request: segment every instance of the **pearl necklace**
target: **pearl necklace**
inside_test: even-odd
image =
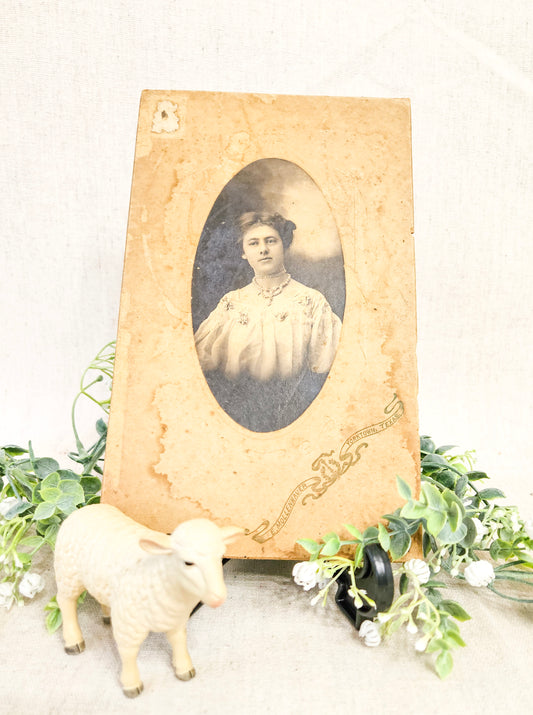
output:
[[[275,296],[279,295],[289,283],[291,280],[291,275],[288,273],[286,279],[280,284],[272,289],[268,289],[261,287],[254,275],[253,282],[258,290],[258,295],[260,295],[267,301],[267,305],[270,306]]]

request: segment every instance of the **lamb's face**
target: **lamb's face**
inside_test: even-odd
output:
[[[229,535],[209,520],[203,519],[195,519],[183,523],[171,534],[171,541],[177,557],[181,563],[179,568],[189,591],[197,595],[199,600],[212,607],[218,607],[225,601],[227,593],[223,578],[222,561]]]
[[[227,593],[223,577],[222,560],[227,543],[229,543],[242,533],[242,529],[235,527],[226,527],[220,528],[207,519],[195,519],[183,523],[168,537],[160,544],[143,541],[140,546],[154,553],[166,554],[171,559],[173,572],[177,572],[186,590],[208,606],[218,607],[225,601]]]

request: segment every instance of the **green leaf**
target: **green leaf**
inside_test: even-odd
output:
[[[335,537],[328,540],[321,550],[319,555],[326,556],[333,556],[339,552],[341,546],[340,541],[338,538]]]
[[[426,482],[422,484],[421,491],[426,502],[429,507],[440,512],[446,509],[446,503],[439,489],[431,483]]]
[[[505,498],[505,494],[501,490],[493,488],[489,488],[479,492],[479,496],[481,499],[490,500],[498,498]]]
[[[456,448],[458,446],[456,445],[445,445],[437,448],[435,451],[438,454],[442,454]]]
[[[363,539],[363,536],[361,532],[356,528],[353,526],[349,524],[345,524],[343,525],[350,534],[356,539],[360,541],[364,540]]]
[[[411,539],[409,535],[405,530],[390,534],[390,552],[392,560],[395,561],[399,559],[406,554],[409,549],[411,543]]]
[[[48,502],[43,502],[38,504],[34,513],[33,517],[34,521],[38,521],[49,518],[54,515],[56,509],[56,505],[52,503]]]
[[[469,615],[459,604],[454,601],[450,600],[442,600],[439,605],[439,610],[443,610],[454,618],[459,621],[466,621],[472,619]]]
[[[458,526],[462,521],[462,515],[460,509],[456,503],[452,503],[448,512],[448,522],[453,533],[457,530]]]
[[[457,481],[455,485],[454,491],[459,497],[463,497],[465,493],[468,486],[468,480],[466,476],[461,476]]]
[[[433,511],[426,517],[426,528],[429,533],[433,536],[440,538],[440,534],[443,528],[446,524],[446,513],[439,511]]]
[[[86,496],[95,494],[99,492],[101,488],[101,480],[96,477],[85,477],[85,476],[81,478],[81,485]]]
[[[56,502],[59,510],[66,515],[70,514],[76,507],[76,506],[85,502],[85,496],[82,488],[80,484],[72,480],[67,480],[60,482],[61,495]]]
[[[426,516],[428,509],[426,505],[422,503],[411,500],[402,507],[400,514],[403,518],[408,519],[418,519],[423,518]]]
[[[309,539],[299,539],[296,543],[302,546],[308,553],[313,554],[320,552],[320,545],[316,541]]]
[[[364,530],[363,537],[364,543],[375,542],[379,539],[378,538],[379,532],[377,527],[371,526]]]
[[[462,638],[459,633],[453,630],[449,630],[448,632],[447,630],[446,636],[447,640],[452,641],[457,645],[461,647],[465,647],[467,645],[466,644]]]
[[[475,481],[479,480],[488,479],[488,475],[484,472],[478,471],[470,471],[465,474],[469,481]]]
[[[47,630],[50,635],[57,631],[62,624],[62,615],[60,610],[57,604],[55,608],[49,610],[45,620]]]
[[[431,438],[427,436],[421,436],[420,443],[420,448],[421,452],[426,454],[435,452],[435,445]]]
[[[7,445],[2,447],[2,450],[11,457],[19,456],[23,454],[27,454],[29,451],[17,445]]]
[[[468,529],[464,523],[459,524],[458,528],[454,531],[451,528],[449,523],[445,523],[442,529],[437,536],[440,541],[445,544],[451,544],[460,543],[466,537]]]
[[[60,481],[60,477],[57,471],[54,471],[46,476],[41,483],[41,489],[52,488],[57,488]]]
[[[28,548],[31,550],[36,550],[44,543],[44,539],[41,536],[33,535],[23,538],[19,543],[20,546]]]
[[[29,510],[33,508],[34,505],[30,502],[24,501],[19,501],[9,509],[5,515],[5,519],[8,520],[12,519],[17,516],[20,516]]]
[[[400,495],[406,500],[410,500],[412,496],[412,491],[409,485],[400,477],[396,476],[397,487]]]
[[[390,536],[387,530],[383,524],[379,522],[378,527],[378,539],[381,546],[385,551],[389,551],[390,547]]]
[[[505,550],[505,547],[500,540],[496,540],[491,543],[489,551],[491,558],[496,561],[500,559],[502,554]]]
[[[57,472],[59,465],[57,461],[53,459],[49,458],[40,458],[35,460],[34,461],[34,468],[37,475],[42,479],[54,472]]]
[[[436,580],[431,579],[425,583],[423,587],[430,589],[442,588],[446,588],[447,587],[446,583]]]
[[[52,549],[55,548],[55,543],[56,539],[60,526],[60,522],[54,522],[47,527],[45,531],[44,536],[45,541],[49,544]]]
[[[400,577],[399,584],[399,588],[401,595],[405,594],[408,588],[409,582],[409,578],[406,573],[403,573]]]
[[[461,540],[460,544],[465,548],[469,548],[475,543],[477,536],[477,530],[474,522],[471,517],[464,517],[463,523],[466,527],[467,531],[465,537]]]
[[[73,480],[79,482],[80,482],[81,476],[73,471],[74,470],[65,470],[61,469],[57,472],[61,480]]]
[[[423,554],[425,558],[429,554],[432,549],[431,538],[429,534],[425,531],[424,530],[422,540]]]
[[[455,472],[449,469],[443,469],[434,473],[431,477],[447,488],[452,489],[454,488],[456,484],[457,476]]]
[[[431,469],[444,467],[449,468],[449,463],[445,458],[440,455],[436,454],[427,454],[421,461],[421,466],[426,469]]]
[[[107,433],[107,426],[105,422],[101,417],[100,419],[98,419],[95,426],[97,431],[99,435],[103,435]]]
[[[451,672],[453,668],[453,659],[451,653],[447,650],[441,652],[437,658],[435,667],[438,675],[442,679],[446,678]]]
[[[324,535],[322,538],[323,541],[326,542],[334,538],[339,538],[338,534],[335,532],[331,531]]]
[[[41,488],[40,494],[43,501],[52,503],[56,504],[62,494],[61,490],[57,487],[47,487],[45,488]]]

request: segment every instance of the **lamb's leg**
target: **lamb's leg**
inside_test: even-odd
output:
[[[62,614],[64,647],[67,654],[74,655],[82,652],[85,648],[85,644],[78,620],[77,613],[77,599],[81,592],[77,593],[73,596],[63,594],[59,591],[57,595],[57,602]]]
[[[111,611],[110,607],[103,604],[100,604],[101,606],[103,621],[108,626],[111,622]]]
[[[177,678],[184,681],[192,679],[196,674],[189,654],[187,649],[186,636],[186,627],[180,627],[172,630],[166,633],[168,640],[171,645],[173,654],[172,661],[175,673]]]
[[[133,639],[129,633],[127,637],[122,637],[121,633],[114,627],[114,635],[122,665],[120,679],[124,694],[130,698],[137,697],[143,690],[143,685],[140,676],[137,664],[137,656],[141,645],[147,636],[147,632],[141,634],[137,634]]]

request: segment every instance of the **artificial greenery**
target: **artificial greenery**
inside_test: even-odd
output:
[[[107,431],[106,422],[100,417],[96,423],[97,439],[91,447],[85,448],[79,436],[76,423],[76,408],[81,397],[85,398],[108,414],[110,401],[110,391],[114,357],[114,343],[109,343],[98,354],[83,373],[79,391],[73,402],[71,416],[77,451],[70,453],[69,457],[80,465],[78,471],[62,469],[55,459],[35,456],[31,441],[27,449],[14,445],[7,445],[0,449],[0,475],[3,484],[0,494],[0,602],[7,606],[16,601],[20,603],[42,585],[36,585],[38,577],[30,571],[34,555],[43,547],[54,548],[56,536],[61,522],[76,508],[99,501],[102,470],[99,463],[105,450]],[[47,620],[48,625],[57,620],[57,615]]]
[[[398,476],[398,489],[406,503],[391,514],[384,515],[383,522],[362,532],[350,524],[344,526],[351,538],[343,538],[336,532],[329,532],[321,540],[301,539],[298,543],[308,551],[315,568],[309,580],[296,580],[307,588],[320,582],[320,593],[313,601],[325,601],[329,590],[344,570],[349,570],[352,583],[351,594],[358,607],[369,597],[356,586],[356,570],[362,560],[364,548],[369,544],[379,543],[395,562],[406,556],[414,537],[421,539],[424,559],[412,559],[396,568],[399,594],[388,611],[379,615],[376,636],[390,636],[404,624],[410,633],[420,633],[415,645],[417,650],[436,654],[435,668],[441,677],[448,675],[453,666],[452,650],[465,645],[457,623],[471,618],[459,604],[442,596],[447,585],[434,577],[442,570],[475,586],[485,586],[504,598],[528,602],[533,600],[506,593],[499,587],[504,581],[533,587],[533,528],[521,520],[516,507],[498,504],[495,500],[505,496],[499,489],[479,487],[489,476],[473,469],[473,452],[455,456],[450,445],[437,448],[429,437],[423,436],[421,440],[421,495],[415,499],[408,484]],[[493,568],[491,561],[501,562]]]

